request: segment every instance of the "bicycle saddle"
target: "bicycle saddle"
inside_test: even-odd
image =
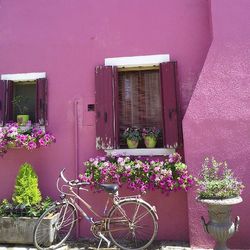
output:
[[[116,193],[114,192],[118,191],[119,186],[116,184],[99,184],[100,187],[104,190],[109,193]]]

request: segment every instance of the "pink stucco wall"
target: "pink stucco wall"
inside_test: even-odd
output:
[[[103,1],[93,0],[63,0],[59,1],[31,0],[0,0],[0,74],[10,73],[41,72],[45,71],[48,77],[49,85],[49,129],[57,138],[57,143],[47,148],[29,152],[22,150],[10,150],[0,161],[0,199],[11,196],[17,171],[20,164],[26,161],[32,163],[38,174],[43,195],[57,196],[55,181],[61,168],[67,167],[67,176],[74,178],[83,169],[82,162],[97,153],[95,149],[95,112],[87,112],[87,104],[94,103],[94,67],[104,63],[104,58],[109,57],[144,55],[169,53],[172,59],[178,61],[182,101],[182,111],[185,112],[204,62],[211,41],[210,24],[210,12],[208,0],[174,0],[128,0],[124,1],[110,0]],[[145,198],[156,204],[159,213],[160,221],[159,239],[188,240],[189,236],[188,227],[187,199],[185,193],[174,193],[167,197],[163,196],[159,193],[152,193]],[[97,194],[88,194],[90,200],[99,201],[104,198]],[[81,227],[81,235],[87,235],[87,222],[82,222]]]
[[[229,241],[229,246],[238,249],[250,249],[249,229],[250,219],[248,215],[250,198],[249,196],[250,188],[248,184],[250,177],[249,161],[250,145],[250,111],[249,107],[250,103],[250,59],[250,17],[249,13],[250,7],[250,1],[246,0],[211,0],[211,7],[213,30],[213,41],[199,79],[192,97],[184,119],[184,133],[186,161],[191,168],[194,174],[200,171],[201,164],[206,156],[214,156],[221,161],[226,160],[237,176],[242,179],[246,187],[242,196],[244,201],[233,208],[233,217],[239,215],[241,219],[239,232]],[[190,240],[193,247],[197,246],[206,248],[211,247],[213,243],[210,237],[197,226],[200,222],[200,215],[206,215],[206,209],[195,202],[195,192],[190,192],[188,196]]]

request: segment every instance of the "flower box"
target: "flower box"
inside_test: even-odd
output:
[[[181,162],[180,154],[174,153],[167,157],[160,159],[151,160],[140,157],[118,156],[113,156],[90,158],[89,161],[85,162],[86,170],[78,177],[83,181],[90,182],[93,187],[98,185],[100,183],[116,183],[121,186],[126,184],[129,189],[138,191],[142,193],[152,190],[161,190],[162,193],[168,193],[172,191],[183,190],[187,191],[194,184],[194,180],[192,176],[188,174],[187,166]]]
[[[33,231],[38,219],[39,218],[19,217],[0,217],[0,243],[17,244],[33,244]],[[48,218],[45,219],[45,223],[49,224],[50,226],[50,232],[48,238],[48,242],[52,242],[54,237],[55,229],[53,226],[58,216],[59,215],[53,215],[52,217]],[[47,224],[46,226],[46,230],[48,230]]]
[[[54,142],[55,142],[55,137],[49,133],[44,131],[46,130],[42,127],[28,125],[30,126],[20,126],[16,123],[9,123],[4,127],[0,127],[0,156],[5,155],[3,154],[7,153],[8,149],[19,148],[24,148],[30,150],[35,149],[39,147],[46,146]]]

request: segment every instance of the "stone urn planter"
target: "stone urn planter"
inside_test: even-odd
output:
[[[38,219],[39,218],[19,217],[0,217],[0,243],[17,244],[33,244],[33,231],[35,226]],[[46,224],[47,222],[50,226],[50,232],[48,235],[48,242],[52,242],[54,238],[55,229],[54,226],[58,217],[58,215],[54,215],[49,218],[46,219]],[[47,224],[44,230],[48,230]]]
[[[228,239],[232,237],[234,233],[238,231],[239,223],[239,216],[237,216],[233,222],[231,218],[231,211],[232,205],[238,204],[242,202],[242,199],[239,195],[238,197],[225,199],[197,199],[197,201],[207,206],[208,210],[209,217],[209,221],[206,223],[204,218],[202,216],[201,218],[204,230],[216,240],[216,244],[214,248],[216,250],[224,250],[228,249],[226,243]]]

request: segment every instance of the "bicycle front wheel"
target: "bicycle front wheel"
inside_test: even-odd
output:
[[[130,199],[128,200],[124,200],[120,202],[112,208],[109,214],[109,218],[107,224],[107,228],[111,239],[115,245],[122,249],[135,250],[144,249],[148,247],[152,242],[156,236],[158,230],[158,226],[157,217],[151,206],[147,203],[141,200],[137,199]]]
[[[71,203],[62,203],[56,204],[52,206],[42,214],[37,223],[34,229],[33,238],[34,244],[37,249],[43,250],[50,249],[54,249],[62,245],[66,240],[69,236],[74,226],[77,219],[76,209]]]

